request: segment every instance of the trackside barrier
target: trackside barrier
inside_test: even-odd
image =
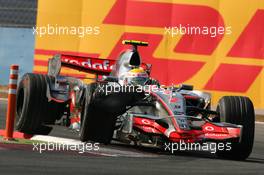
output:
[[[13,139],[14,125],[15,116],[16,106],[16,100],[17,88],[18,74],[19,66],[17,65],[11,65],[10,68],[9,87],[8,94],[8,102],[6,118],[6,125],[4,137],[5,140],[11,140]]]

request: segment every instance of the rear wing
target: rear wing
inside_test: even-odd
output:
[[[88,57],[79,56],[62,54],[57,54],[52,57],[54,58],[49,59],[48,66],[48,75],[54,76],[55,77],[60,74],[61,68],[62,67],[66,67],[74,69],[80,71],[93,74],[100,75],[109,75],[111,72],[116,61],[116,60],[98,58]]]

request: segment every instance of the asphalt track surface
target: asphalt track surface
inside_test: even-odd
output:
[[[0,174],[58,174],[116,174],[170,174],[263,174],[264,170],[264,124],[256,124],[255,142],[253,152],[249,158],[245,161],[237,161],[218,159],[214,155],[207,152],[180,152],[175,155],[171,155],[159,150],[151,148],[137,148],[116,143],[109,145],[102,145],[102,148],[106,154],[93,154],[92,152],[88,152],[81,154],[74,151],[48,151],[41,153],[32,150],[33,145],[1,144],[0,142]],[[63,127],[55,126],[50,134],[50,135],[54,136],[77,139],[78,137],[77,133]],[[5,119],[6,101],[0,101],[0,128],[4,128]]]

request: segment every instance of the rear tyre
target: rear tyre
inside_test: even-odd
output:
[[[43,79],[42,75],[34,74],[25,74],[22,79],[22,80],[19,84],[17,98],[17,113],[18,119],[17,126],[17,130],[28,134],[33,134],[41,132],[42,114],[44,112],[43,103],[44,97],[46,92],[44,91],[46,90],[45,81],[43,81]]]
[[[254,139],[255,123],[255,116],[253,104],[249,98],[248,97],[234,96],[225,96],[220,99],[220,100],[217,107],[217,112],[219,113],[220,119],[221,122],[225,122],[240,125],[242,125],[242,133],[240,141],[233,141],[231,146],[231,150],[230,151],[224,150],[226,151],[217,151],[217,155],[222,158],[232,159],[239,160],[245,160],[249,156],[252,151]]]
[[[47,81],[50,77],[46,75],[27,73],[22,78],[20,82],[18,87],[17,100],[17,122],[16,126],[17,130],[29,134],[48,134],[52,128],[41,125],[51,118],[47,118],[57,114],[57,109],[52,110],[51,106],[53,107],[46,97],[47,85]]]

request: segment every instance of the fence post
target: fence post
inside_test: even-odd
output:
[[[14,126],[16,110],[16,100],[17,88],[18,74],[19,66],[17,65],[11,65],[10,68],[10,73],[8,89],[8,102],[6,118],[6,125],[4,137],[5,140],[12,140],[13,138]]]

